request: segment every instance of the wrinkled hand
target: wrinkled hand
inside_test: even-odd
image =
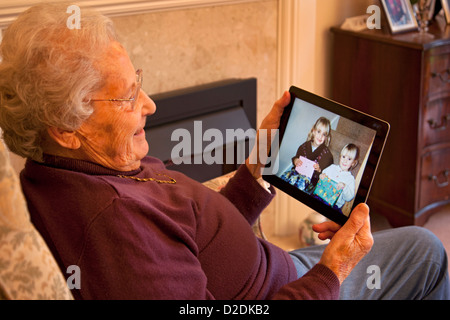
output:
[[[289,91],[285,91],[281,98],[276,101],[267,116],[263,120],[257,133],[257,138],[255,146],[252,152],[254,154],[257,161],[249,161],[249,159],[246,160],[246,164],[251,174],[257,179],[261,176],[261,168],[265,166],[266,162],[266,159],[259,159],[260,153],[258,149],[260,147],[266,148],[262,153],[268,154],[272,142],[271,131],[273,129],[278,129],[280,124],[280,120],[283,113],[284,109],[289,103],[291,98]],[[267,141],[260,141],[260,130],[265,129],[267,133],[265,136],[267,136]]]
[[[313,230],[319,233],[320,240],[331,239],[323,253],[319,263],[325,265],[335,273],[339,279],[341,284],[361,259],[371,250],[373,243],[373,239],[370,228],[369,209],[366,204],[359,204],[352,212],[347,222],[342,227],[331,221],[327,221],[313,226]]]

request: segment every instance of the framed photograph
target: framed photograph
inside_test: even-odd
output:
[[[447,24],[450,24],[450,0],[441,0],[443,9],[445,16],[445,17]]]
[[[383,8],[391,33],[393,34],[416,30],[418,29],[418,25],[413,10],[410,0],[379,0],[382,4]],[[450,0],[443,0],[448,1]]]

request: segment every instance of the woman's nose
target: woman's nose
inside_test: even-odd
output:
[[[151,115],[155,113],[156,111],[156,105],[152,99],[141,89],[139,99],[141,102],[142,106],[141,111],[143,115],[144,116]]]

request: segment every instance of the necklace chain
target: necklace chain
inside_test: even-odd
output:
[[[153,181],[162,184],[175,184],[176,182],[176,180],[169,176],[164,174],[158,174],[156,175],[163,176],[164,176],[170,179],[171,180],[161,180],[153,178],[139,178],[134,176],[116,175],[121,178],[130,179],[140,182],[144,182]]]

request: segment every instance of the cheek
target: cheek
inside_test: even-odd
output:
[[[116,152],[123,152],[130,147],[129,142],[132,138],[134,134],[133,120],[128,117],[119,115],[114,117],[110,115],[104,115],[103,120],[92,126],[90,131],[91,143],[99,145],[108,155],[113,155],[118,153]]]
[[[123,145],[123,148],[132,140],[136,130],[136,124],[135,126],[136,121],[132,118],[128,117],[118,117],[114,122],[109,124],[105,129],[107,134],[109,134],[110,140],[110,144],[117,146]]]

